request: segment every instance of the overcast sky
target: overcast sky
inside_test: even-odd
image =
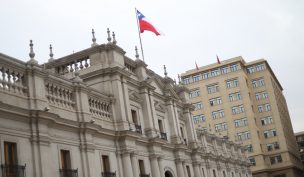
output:
[[[299,0],[199,0],[66,0],[1,0],[0,11],[0,52],[24,61],[29,60],[29,40],[33,39],[36,58],[40,64],[46,62],[49,57],[49,44],[53,44],[54,53],[56,58],[90,47],[91,43],[91,28],[95,29],[98,44],[106,43],[106,28],[109,27],[111,31],[115,31],[118,43],[127,53],[129,57],[134,58],[134,46],[139,44],[135,12],[135,6],[159,29],[166,35],[157,37],[152,33],[146,31],[142,36],[145,58],[148,67],[163,76],[163,65],[166,65],[170,77],[177,78],[177,74],[195,68],[195,61],[201,66],[216,62],[216,54],[222,60],[242,56],[247,62],[262,58],[267,59],[269,63],[284,89],[284,94],[287,101],[293,126],[295,132],[304,131],[304,109],[303,105],[304,93],[303,73],[304,63],[304,1]]]

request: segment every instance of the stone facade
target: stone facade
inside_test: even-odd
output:
[[[110,41],[106,44],[99,45],[94,42],[93,46],[84,50],[55,60],[51,51],[51,58],[48,63],[40,65],[35,61],[32,43],[29,63],[25,62],[0,53],[0,153],[1,173],[3,177],[20,177],[25,173],[29,177],[115,177],[252,177],[243,149],[240,145],[201,130],[195,130],[191,113],[193,106],[189,103],[188,91],[184,86],[175,84],[168,76],[162,77],[147,68],[146,64],[139,59],[133,60],[125,56],[125,52],[114,41]]]
[[[252,164],[251,169],[254,177],[300,177],[303,170],[300,160],[287,105],[283,92],[283,88],[276,77],[267,61],[263,59],[247,62],[241,57],[237,57],[187,71],[182,74],[182,82],[189,90],[190,100],[195,107],[193,112],[193,116],[195,127],[207,130],[212,132],[219,136],[227,137],[231,140],[242,143],[247,149],[248,158]]]

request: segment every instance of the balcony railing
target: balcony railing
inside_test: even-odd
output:
[[[1,165],[2,177],[24,177],[26,176],[25,171],[25,169],[26,165],[23,166],[19,165],[9,165],[3,164]]]
[[[150,175],[148,174],[140,174],[139,177],[150,177]]]
[[[160,132],[161,139],[167,140],[167,134],[162,132]]]
[[[102,177],[116,177],[116,172],[102,172]]]
[[[142,134],[142,129],[140,125],[135,125],[135,129],[137,133]]]
[[[59,170],[60,172],[60,177],[78,177],[78,169],[61,169]]]

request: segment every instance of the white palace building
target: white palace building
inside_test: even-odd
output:
[[[108,40],[106,44],[97,45],[93,30],[93,43],[91,47],[61,58],[54,59],[52,49],[50,45],[50,58],[46,64],[39,64],[35,59],[32,40],[30,44],[30,61],[25,62],[0,53],[0,173],[1,177],[171,177],[252,177],[244,148],[226,138],[221,138],[202,130],[194,130],[191,112],[193,107],[189,100],[188,90],[183,86],[175,83],[167,74],[166,69],[164,78],[149,69],[146,64],[140,59],[137,52],[134,60],[126,56],[124,50],[116,45],[115,34],[111,36],[108,29]]]

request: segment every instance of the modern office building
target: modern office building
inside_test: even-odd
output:
[[[93,32],[92,47],[54,60],[51,46],[49,62],[40,65],[36,62],[32,41],[30,45],[30,58],[28,63],[0,53],[0,167],[2,177],[34,177],[251,177],[250,169],[242,147],[238,144],[202,130],[195,130],[191,114],[193,107],[189,100],[189,92],[184,86],[176,84],[167,74],[163,77],[150,70],[137,54],[135,60],[126,56],[124,51],[117,44],[114,36],[108,30],[108,43],[97,45]]]
[[[295,135],[298,146],[300,154],[300,158],[304,166],[304,131],[299,132],[295,133]]]
[[[219,62],[187,71],[181,75],[181,81],[190,91],[189,95],[191,102],[196,108],[192,113],[194,123],[196,128],[204,129],[219,136],[226,137],[230,140],[241,142],[247,148],[249,159],[252,164],[251,169],[254,177],[298,177],[302,169],[299,158],[299,155],[292,127],[286,102],[282,91],[282,87],[272,70],[267,61],[263,59],[246,63],[242,57],[238,57]]]

